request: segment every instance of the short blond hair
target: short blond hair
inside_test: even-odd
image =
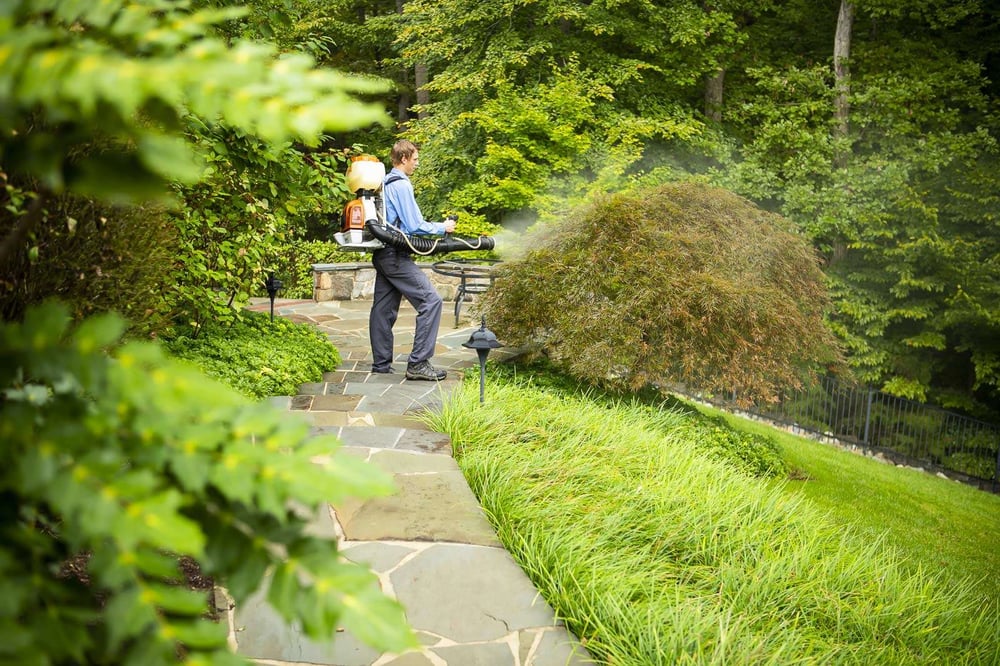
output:
[[[402,139],[394,144],[391,150],[390,157],[391,161],[394,166],[401,164],[403,160],[410,157],[418,151],[418,147],[412,142],[408,140]]]

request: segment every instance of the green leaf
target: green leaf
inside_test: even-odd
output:
[[[328,570],[335,573],[344,571],[344,566],[352,567],[351,563],[347,562],[338,554],[336,542],[328,539],[315,537],[308,537],[299,539],[288,545],[288,558],[301,562],[303,566],[315,575],[319,575]],[[357,570],[349,569],[350,573],[357,573],[365,571],[362,578],[356,579],[356,583],[363,584],[371,581],[365,576],[369,574],[362,568]]]
[[[67,180],[67,187],[81,194],[103,200],[113,204],[132,204],[147,201],[169,202],[171,198],[167,190],[167,182],[163,177],[149,169],[132,154],[117,154],[91,155],[81,160]]]
[[[34,643],[39,646],[43,646],[47,656],[57,661],[67,660],[71,663],[81,663],[85,658],[85,654],[92,644],[93,636],[87,625],[94,620],[93,614],[69,602],[47,612],[34,615],[34,624],[30,628],[35,635]]]
[[[204,613],[207,605],[206,592],[190,590],[176,585],[166,585],[155,583],[148,583],[144,595],[163,610],[176,614],[194,616]]]
[[[0,580],[0,619],[5,618],[15,618],[19,616],[24,602],[33,596],[31,591],[25,581],[20,581]],[[0,641],[0,646],[5,645],[6,641]]]
[[[326,461],[301,466],[295,473],[296,482],[292,490],[297,498],[308,503],[327,501],[335,502],[347,497],[375,497],[391,495],[395,490],[392,477],[370,463],[345,454],[339,454]],[[316,443],[311,441],[309,447],[303,454],[316,450],[323,450],[322,445],[312,446]]]
[[[171,666],[177,663],[177,645],[174,641],[157,633],[153,633],[143,640],[134,641],[128,647],[121,662],[125,666]]]
[[[180,577],[180,571],[177,556],[148,548],[139,548],[134,554],[134,564],[144,574],[148,576],[165,579],[176,579]]]
[[[252,504],[255,491],[255,480],[249,463],[250,457],[241,453],[238,447],[234,446],[222,454],[221,460],[217,464],[213,465],[209,477],[212,484],[229,499],[247,504]]]
[[[62,338],[70,322],[68,309],[65,305],[50,301],[28,311],[22,327],[16,327],[12,324],[5,324],[4,329],[8,336],[5,340],[5,345],[23,349],[28,346],[32,349],[39,351],[54,345]]]
[[[180,137],[159,134],[145,133],[140,138],[138,145],[138,153],[143,164],[152,171],[168,179],[183,183],[193,183],[198,181],[202,174],[204,165],[200,160],[196,159],[196,155],[187,141]]]
[[[227,639],[227,628],[225,624],[204,620],[196,620],[192,622],[171,622],[171,628],[178,640],[188,648],[196,648],[200,650],[225,647]],[[204,608],[204,596],[201,602]]]
[[[265,465],[261,472],[259,482],[255,484],[256,488],[254,496],[258,507],[263,511],[278,518],[282,518],[286,513],[286,498],[287,488],[285,484],[279,482],[269,474],[270,466]],[[297,480],[288,479],[289,485],[294,485]]]
[[[921,382],[915,379],[896,376],[883,383],[882,391],[897,396],[908,399],[921,401],[926,399],[926,391],[927,387]]]
[[[209,475],[212,467],[207,457],[189,449],[186,443],[181,443],[179,450],[173,452],[170,456],[170,465],[183,488],[189,492],[199,492],[203,491],[208,481]]]
[[[108,313],[89,318],[80,324],[72,334],[72,338],[80,354],[88,354],[94,351],[106,349],[118,341],[125,330],[125,321],[118,315],[114,313]]]
[[[109,634],[109,646],[112,650],[116,650],[121,646],[122,642],[143,632],[157,620],[154,608],[142,599],[140,588],[132,587],[127,589],[119,591],[111,597],[105,609],[106,623]]]
[[[404,609],[398,602],[388,597],[375,586],[363,589],[358,596],[346,595],[341,600],[343,611],[341,622],[357,637],[368,644],[385,646],[386,651],[399,653],[418,648],[419,644],[414,633],[406,622]]]
[[[248,666],[249,662],[244,658],[231,652],[227,649],[222,649],[206,654],[203,653],[189,656],[186,662],[187,666]]]
[[[270,577],[267,598],[270,605],[287,619],[295,618],[295,605],[301,594],[301,585],[299,580],[297,567],[295,562],[286,560],[275,567]]]
[[[136,556],[135,551],[121,551],[113,544],[106,540],[93,548],[87,564],[88,571],[95,582],[103,588],[117,590],[129,588],[136,582]]]
[[[124,550],[134,549],[139,542],[178,553],[199,556],[203,551],[205,538],[197,524],[177,512],[183,498],[179,491],[171,489],[159,493],[149,499],[132,503],[117,517],[114,532]]]
[[[903,339],[904,344],[913,347],[934,349],[940,351],[947,349],[947,340],[945,335],[937,332],[925,330],[916,335]]]
[[[86,489],[81,484],[81,492],[72,494],[71,501],[78,503],[73,514],[75,519],[85,522],[88,526],[88,530],[95,534],[110,534],[118,528],[120,519],[122,515],[121,507],[110,489],[99,494],[94,492],[94,486],[89,483]]]
[[[246,544],[241,550],[241,555],[238,566],[230,567],[232,571],[226,578],[226,588],[237,602],[244,600],[259,587],[266,571],[272,563],[272,559],[266,551],[251,544]],[[232,541],[234,545],[240,542]]]
[[[24,627],[23,623],[0,617],[0,657],[13,655],[20,659],[27,659],[32,642],[32,634]],[[48,664],[42,654],[36,654],[34,664]]]

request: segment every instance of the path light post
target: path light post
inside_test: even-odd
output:
[[[272,322],[274,318],[274,304],[276,295],[279,290],[283,288],[283,284],[280,279],[276,278],[272,271],[265,281],[264,285],[267,291],[270,301],[270,317]]]
[[[480,329],[473,332],[468,341],[461,346],[476,350],[479,359],[480,369],[480,404],[484,403],[485,397],[485,370],[487,357],[491,349],[503,347],[493,332],[486,328],[486,320],[484,314]]]

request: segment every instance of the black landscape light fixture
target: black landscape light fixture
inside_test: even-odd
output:
[[[280,279],[276,278],[272,272],[265,281],[264,285],[267,291],[270,301],[270,313],[271,321],[273,321],[274,315],[274,303],[277,292],[284,287]]]
[[[486,320],[483,315],[480,329],[473,332],[468,341],[461,345],[467,348],[476,349],[480,365],[480,404],[484,403],[485,389],[485,368],[488,355],[491,349],[503,347],[493,332],[486,328]]]

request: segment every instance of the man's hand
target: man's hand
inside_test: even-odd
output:
[[[448,216],[443,221],[445,233],[452,233],[454,230],[456,225],[457,219],[455,216]]]

